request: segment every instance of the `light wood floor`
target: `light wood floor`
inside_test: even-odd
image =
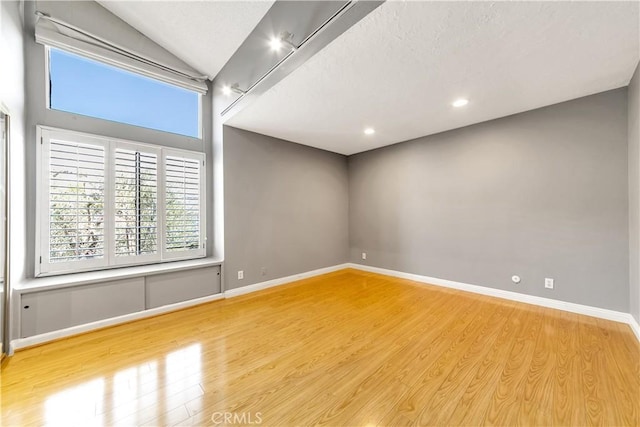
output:
[[[628,326],[612,322],[350,270],[345,270],[229,300],[216,302],[75,337],[18,352],[7,363],[1,373],[2,425],[221,425],[260,424],[268,426],[339,425],[367,426],[382,425],[587,425],[640,425],[640,347]]]

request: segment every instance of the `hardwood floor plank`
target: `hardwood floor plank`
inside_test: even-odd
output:
[[[558,313],[555,317],[555,328],[557,332],[555,340],[551,343],[553,347],[553,351],[555,355],[555,364],[551,373],[553,402],[552,409],[553,425],[560,426],[565,426],[572,425],[572,415],[575,411],[573,400],[577,397],[575,383],[576,378],[572,369],[575,351],[574,338],[575,333],[572,327],[574,323],[568,317],[567,313]]]
[[[473,379],[480,363],[496,342],[502,329],[510,317],[513,307],[502,303],[496,310],[480,332],[475,335],[475,340],[461,358],[454,359],[455,364],[451,369],[448,375],[436,389],[437,382],[429,381],[432,385],[428,387],[423,387],[421,400],[429,403],[423,407],[422,412],[415,418],[420,425],[445,425],[451,418],[458,403],[462,398],[467,388]]]
[[[474,376],[454,409],[451,417],[447,423],[449,425],[469,425],[478,424],[484,419],[492,401],[492,397],[497,391],[500,380],[516,338],[523,335],[526,331],[529,321],[535,313],[528,307],[527,310],[517,309],[511,315],[503,327],[498,338],[478,367]]]
[[[522,334],[516,337],[497,385],[484,418],[483,424],[490,425],[509,425],[510,414],[518,405],[517,401],[521,395],[523,382],[526,377],[526,369],[529,365],[533,356],[533,349],[541,328],[542,318],[541,309],[531,309],[532,313],[530,320]]]
[[[627,331],[621,332],[621,327],[627,325],[612,324],[599,319],[594,319],[605,340],[604,346],[606,358],[609,362],[607,368],[608,375],[617,406],[616,418],[621,425],[640,425],[640,373],[637,369],[640,365],[640,358],[634,358],[633,351],[629,351],[629,347],[620,344],[627,341],[622,338]],[[636,351],[640,345],[636,345]]]
[[[279,426],[322,425],[326,426],[459,425],[639,425],[640,345],[626,325],[350,269],[346,269],[270,289],[79,335],[18,352],[3,365],[0,381],[2,426],[21,426],[50,424],[70,426],[153,425],[252,425]]]
[[[508,424],[517,425],[552,425],[552,396],[553,378],[552,373],[557,360],[551,344],[557,339],[557,333],[553,326],[554,322],[553,310],[543,308],[542,312],[543,316],[541,328],[527,373],[519,389],[521,391],[517,395],[519,406],[512,411]]]
[[[603,394],[604,390],[604,376],[597,374],[602,366],[602,348],[598,340],[593,327],[589,323],[587,319],[581,319],[579,328],[580,332],[580,354],[581,376],[583,388],[584,400],[586,419],[588,425],[604,425],[607,420],[605,411],[607,410]],[[611,405],[615,405],[615,402],[610,402]]]

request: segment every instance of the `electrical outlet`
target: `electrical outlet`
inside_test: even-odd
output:
[[[550,278],[545,278],[545,288],[550,289],[554,289],[554,279]]]
[[[366,252],[363,252],[362,255],[362,259],[365,260],[367,259],[367,255]]]
[[[238,280],[242,280],[244,277],[244,273],[241,269],[241,271],[238,271],[237,276],[238,276]]]

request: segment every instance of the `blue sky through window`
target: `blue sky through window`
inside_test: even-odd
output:
[[[50,72],[51,88],[50,107],[54,109],[173,133],[194,137],[199,137],[199,94],[111,66],[52,48],[50,52]]]

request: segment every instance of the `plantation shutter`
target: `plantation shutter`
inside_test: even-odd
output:
[[[72,261],[104,259],[106,254],[105,215],[105,147],[101,145],[88,144],[60,139],[49,140],[48,172],[48,261],[52,264]]]
[[[206,240],[205,153],[176,149],[38,126],[39,141],[37,201],[36,244],[36,276],[60,274],[205,257],[206,253]]]
[[[140,256],[159,254],[158,243],[157,188],[158,158],[156,153],[124,148],[116,148],[114,156],[115,187],[114,202],[115,257]]]
[[[201,166],[204,158],[196,156],[191,157],[169,154],[165,156],[165,235],[164,248],[168,256],[184,256],[179,253],[190,252],[204,252],[203,231],[203,219],[201,213],[201,203],[204,203],[203,196],[203,182],[201,182]]]

